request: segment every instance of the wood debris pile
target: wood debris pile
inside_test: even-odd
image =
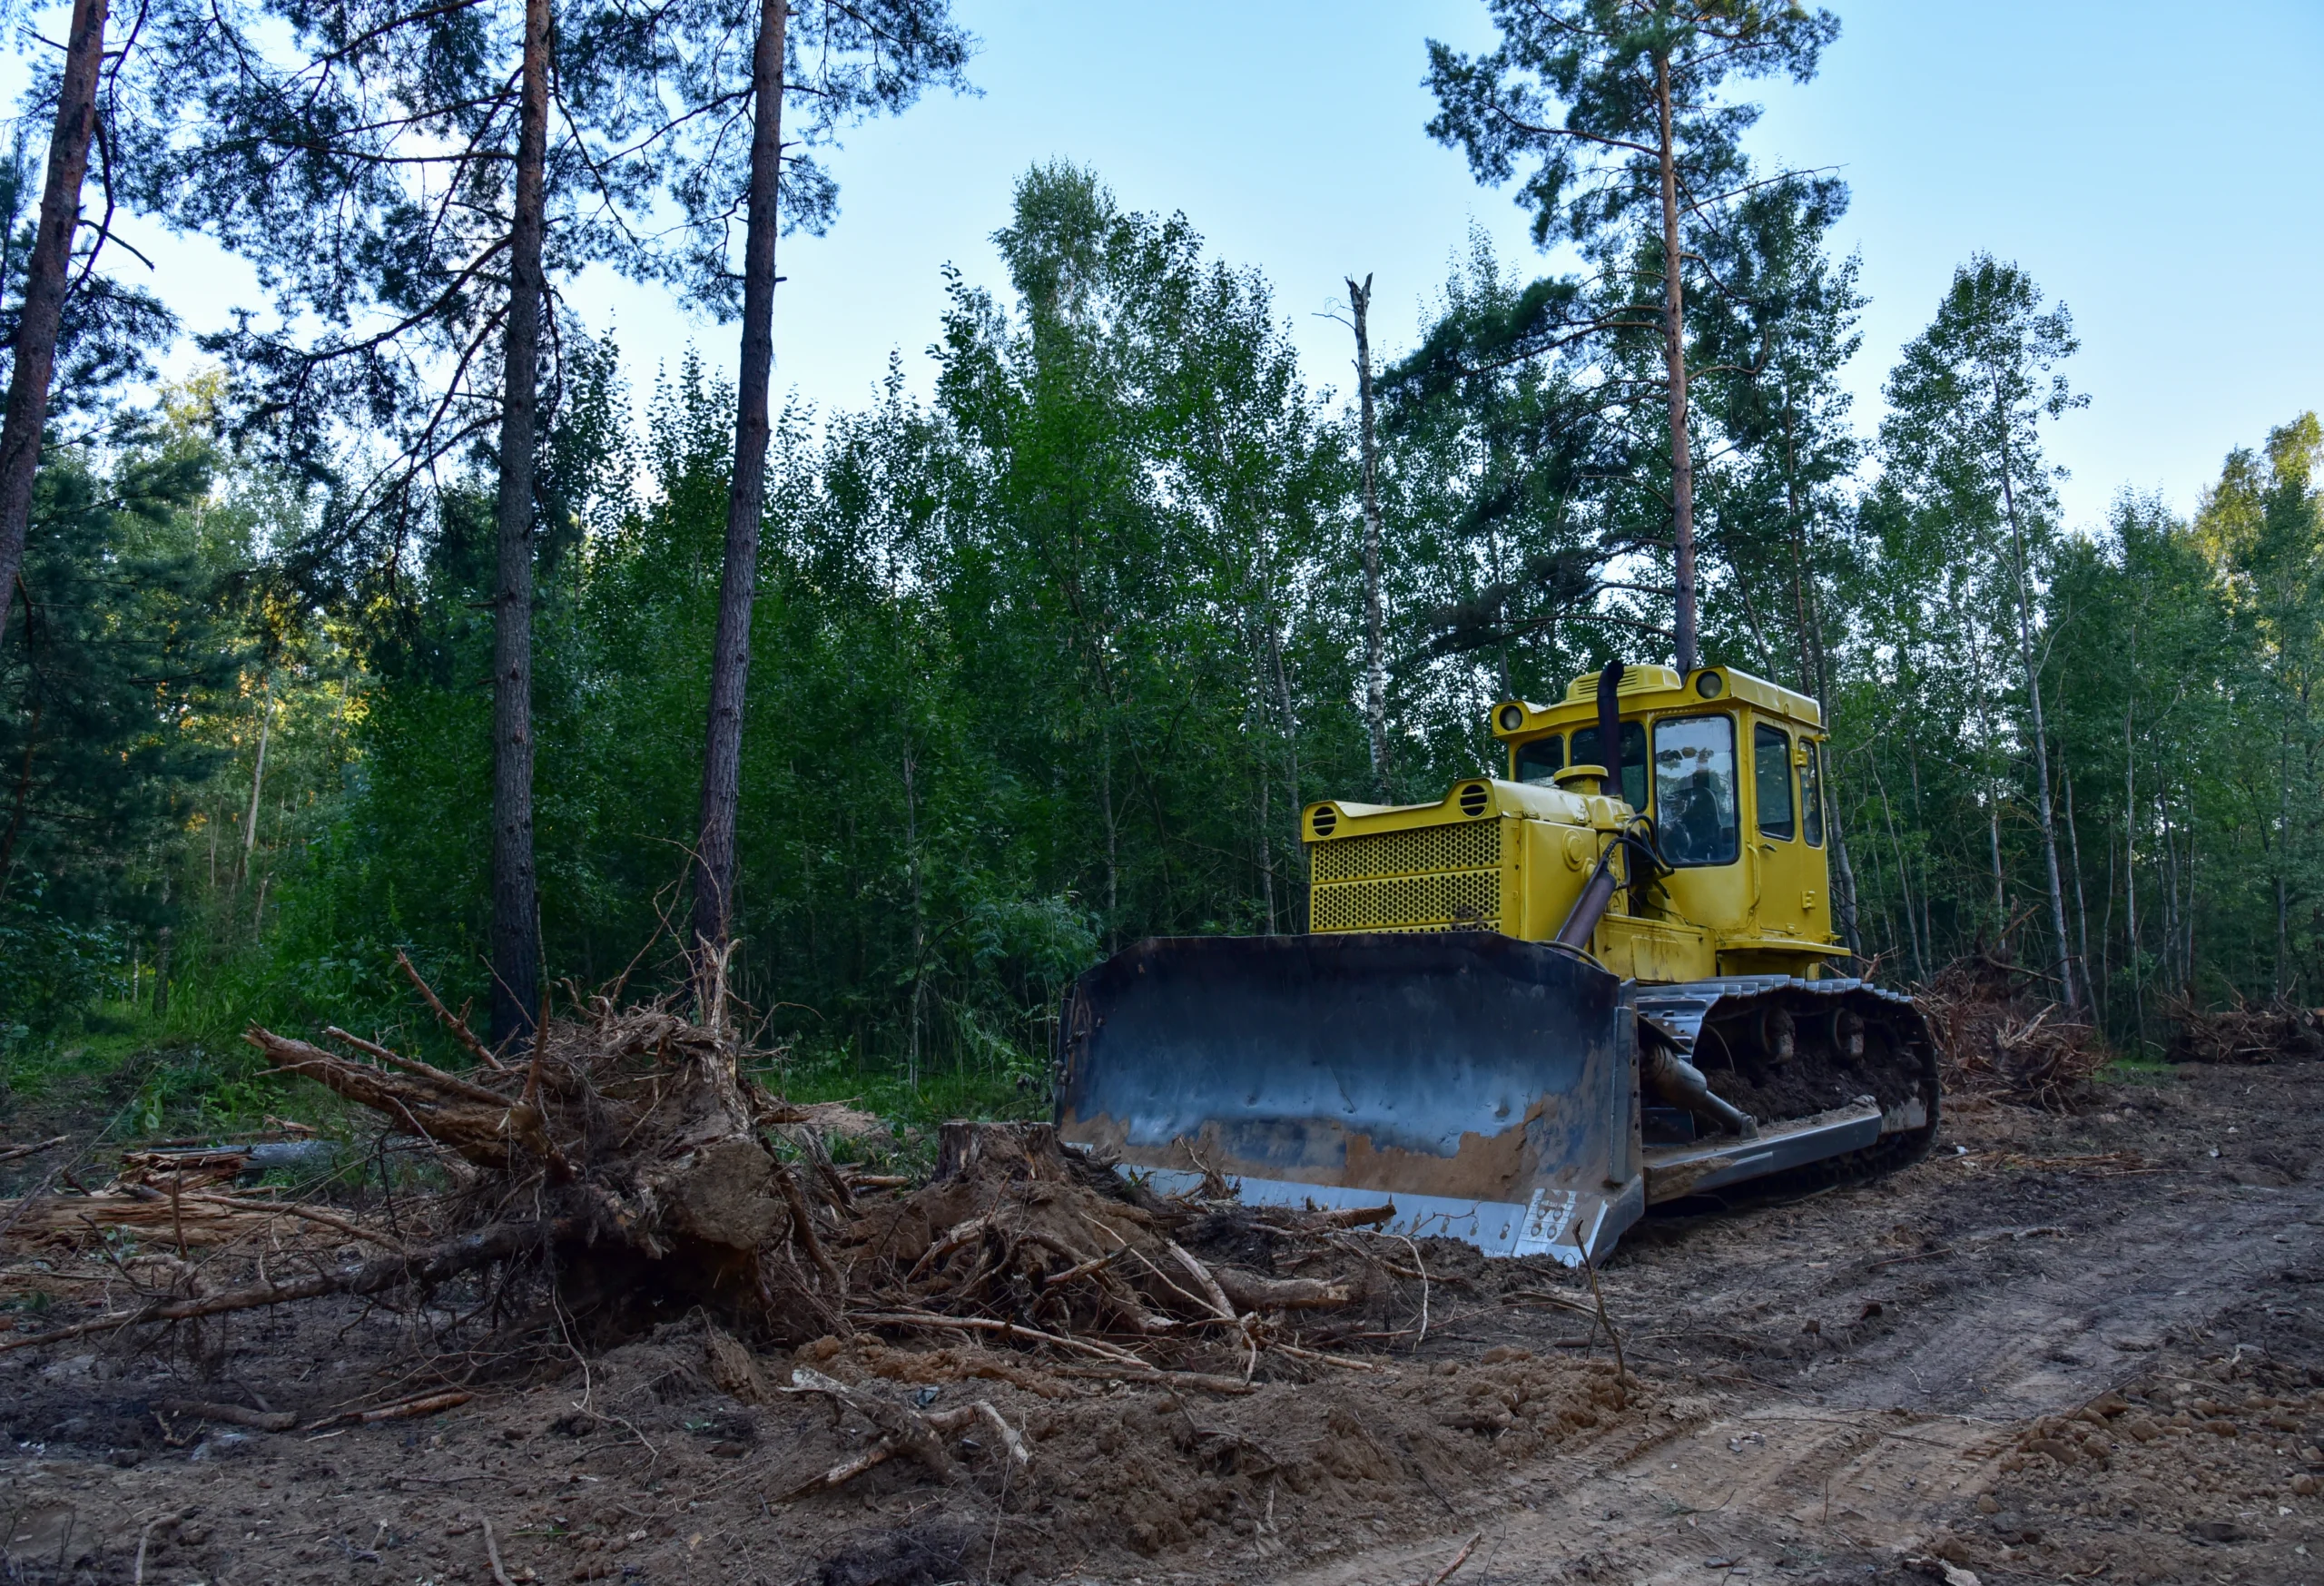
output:
[[[2280,1059],[2324,1060],[2324,1010],[2280,1000],[2253,1005],[2238,998],[2230,1007],[2204,1010],[2183,1000],[2165,1006],[2164,1012],[2176,1027],[2169,1055],[2173,1061],[2260,1065]]]
[[[1948,964],[1919,996],[1942,1049],[1943,1084],[1953,1094],[1980,1094],[2055,1111],[2066,1110],[2081,1098],[2092,1078],[2114,1057],[2099,1032],[2035,990],[2045,979],[1981,952]]]
[[[1428,1285],[1417,1246],[1356,1235],[1393,1208],[1305,1213],[1162,1199],[1059,1143],[1047,1124],[946,1124],[931,1182],[855,1171],[832,1159],[833,1138],[879,1123],[843,1108],[793,1106],[752,1079],[731,1033],[691,1022],[666,1003],[622,1007],[600,996],[543,1025],[528,1052],[493,1052],[412,973],[416,990],[475,1063],[455,1073],[334,1027],[312,1042],[253,1027],[245,1038],[280,1071],[310,1079],[376,1115],[385,1133],[429,1142],[452,1187],[399,1211],[392,1235],[331,1209],[231,1193],[234,1159],[134,1154],[106,1192],[0,1207],[25,1231],[122,1228],[148,1248],[224,1243],[285,1217],[307,1218],[337,1241],[339,1260],[260,1261],[255,1282],[187,1281],[112,1299],[100,1315],[55,1331],[0,1340],[0,1348],[332,1295],[462,1295],[457,1309],[507,1334],[529,1327],[610,1346],[696,1311],[750,1347],[874,1337],[1036,1353],[1057,1366],[1232,1392],[1257,1376],[1375,1369],[1334,1345],[1387,1336],[1406,1276]]]

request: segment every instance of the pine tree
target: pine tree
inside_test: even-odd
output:
[[[1728,80],[1784,74],[1807,82],[1839,25],[1831,13],[1746,0],[1490,0],[1500,46],[1474,58],[1432,40],[1430,81],[1440,108],[1430,133],[1463,151],[1477,179],[1501,184],[1530,164],[1518,201],[1532,211],[1536,243],[1569,237],[1591,257],[1600,275],[1598,292],[1556,304],[1530,329],[1530,340],[1551,347],[1659,324],[1667,439],[1677,661],[1682,672],[1699,665],[1694,463],[1689,429],[1687,361],[1689,263],[1702,251],[1695,234],[1722,206],[1751,188],[1739,141],[1758,113],[1722,96]]]
[[[741,341],[717,627],[713,645],[699,825],[694,850],[691,951],[705,1003],[724,964],[733,913],[736,814],[768,445],[777,234],[786,229],[822,233],[835,214],[836,187],[804,151],[832,143],[842,129],[874,113],[901,113],[931,85],[966,89],[963,70],[974,42],[951,19],[948,0],[693,0],[693,4],[606,6],[585,22],[580,53],[608,83],[653,83],[652,94],[632,95],[634,125],[609,116],[609,130],[667,163],[666,190],[689,222],[684,245],[665,260],[647,260],[694,300],[725,316],[739,310]],[[732,233],[737,211],[742,215],[742,271],[732,270]],[[784,110],[794,97],[801,107],[785,156]],[[745,146],[748,159],[738,172],[733,151]]]

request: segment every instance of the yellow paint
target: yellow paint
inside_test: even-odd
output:
[[[1567,769],[1554,787],[1515,782],[1517,747],[1596,724],[1596,676],[1575,679],[1563,700],[1549,706],[1502,701],[1490,714],[1495,734],[1508,745],[1507,778],[1469,778],[1433,803],[1393,807],[1327,800],[1301,813],[1311,866],[1311,929],[1323,931],[1490,929],[1529,941],[1551,938],[1567,917],[1608,841],[1633,813],[1622,800],[1599,793],[1597,779]],[[1778,972],[1808,975],[1838,949],[1831,935],[1827,886],[1828,823],[1818,834],[1801,804],[1802,778],[1823,736],[1816,701],[1730,667],[1708,668],[1687,677],[1663,667],[1631,667],[1617,694],[1622,720],[1645,726],[1652,754],[1659,724],[1683,717],[1725,717],[1733,728],[1737,852],[1731,861],[1679,869],[1636,902],[1625,885],[1594,934],[1590,951],[1610,971],[1647,981],[1684,980],[1724,973]],[[1672,749],[1664,758],[1666,776],[1690,765]],[[1777,793],[1787,786],[1792,810],[1787,829],[1781,821]],[[1763,763],[1770,793],[1765,811],[1758,793]],[[1659,817],[1652,790],[1645,813]]]

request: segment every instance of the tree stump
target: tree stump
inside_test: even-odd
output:
[[[1062,1181],[1073,1177],[1072,1167],[1058,1139],[1054,1126],[1049,1122],[950,1120],[940,1124],[936,1181],[964,1177],[989,1177]]]

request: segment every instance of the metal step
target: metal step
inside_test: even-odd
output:
[[[1655,1204],[1724,1187],[1871,1146],[1879,1139],[1884,1126],[1881,1108],[1868,1100],[1764,1132],[1752,1138],[1728,1138],[1678,1147],[1649,1147],[1643,1153],[1647,1203]]]

